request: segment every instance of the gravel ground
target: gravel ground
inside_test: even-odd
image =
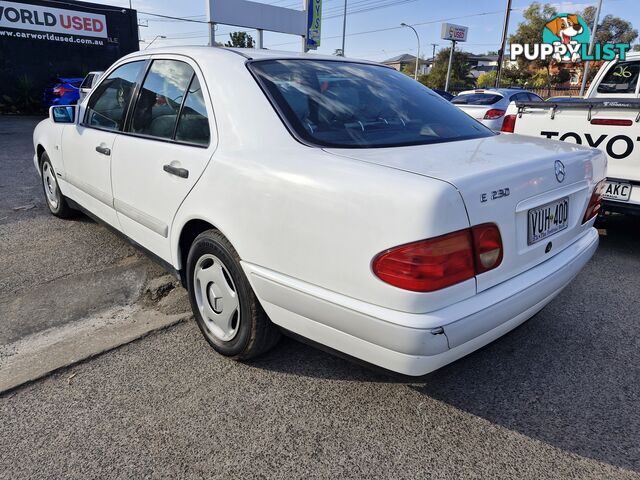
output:
[[[0,397],[0,478],[367,478],[640,478],[640,339],[638,323],[640,308],[640,219],[613,217],[602,223],[601,247],[587,267],[562,294],[533,319],[493,344],[431,375],[415,380],[379,372],[286,338],[273,352],[248,364],[236,363],[217,356],[207,345],[191,321],[144,338]],[[27,189],[6,201],[7,185],[22,180],[1,176],[12,169],[0,163],[0,218],[7,215],[1,228],[0,281],[12,274],[9,291],[25,291],[40,267],[45,271],[50,258],[41,246],[60,235],[55,252],[72,271],[91,271],[100,260],[70,247],[87,238],[108,242],[104,254],[114,259],[139,253],[117,253],[123,244],[116,236],[111,247],[107,231],[90,222],[68,223],[59,232],[43,224],[38,240],[16,227],[21,222],[45,222],[40,206],[17,215],[8,205],[40,200],[39,194]],[[23,255],[41,267],[12,257]],[[4,253],[7,245],[13,245],[9,260]],[[43,273],[55,287],[55,275]]]

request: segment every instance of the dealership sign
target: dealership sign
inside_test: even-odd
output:
[[[107,38],[106,16],[102,15],[71,10],[53,8],[28,4],[9,2],[0,0],[0,29],[4,28],[53,33],[67,34],[85,37]]]
[[[447,40],[465,42],[467,39],[468,27],[447,23],[443,23],[441,30],[441,38]]]
[[[307,27],[306,44],[308,49],[317,49],[321,43],[321,30],[322,8],[322,0],[308,0],[307,5],[307,10],[308,16]]]

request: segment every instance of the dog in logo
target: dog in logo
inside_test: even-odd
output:
[[[579,43],[572,39],[583,32],[583,27],[580,23],[579,18],[577,15],[566,14],[568,15],[563,15],[557,16],[551,20],[545,25],[554,35],[560,39],[561,43],[574,45]],[[554,57],[557,61],[568,60],[568,58],[561,58],[559,54],[554,55]],[[571,60],[575,62],[580,59],[579,54],[573,54]]]

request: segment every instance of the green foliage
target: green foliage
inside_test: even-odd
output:
[[[526,68],[512,67],[508,67],[503,69],[501,77],[501,86],[526,86],[530,84],[533,74],[530,70]]]
[[[412,77],[414,76],[416,63],[415,61],[407,63],[401,70],[401,73],[405,73],[404,74]]]
[[[490,88],[495,86],[496,76],[497,75],[496,71],[491,71],[487,72],[481,73],[476,82],[477,87],[484,88]]]
[[[463,52],[456,50],[453,55],[450,83],[450,89],[455,90],[474,87],[474,79],[469,75],[470,69],[467,55]],[[430,73],[422,77],[422,83],[431,88],[444,89],[446,81],[446,77],[450,52],[450,47],[439,51],[436,56],[435,61]]]
[[[518,24],[516,32],[509,37],[510,43],[529,44],[540,43],[542,40],[542,33],[545,26],[548,21],[553,15],[557,14],[556,8],[549,4],[542,5],[537,2],[533,2],[529,7],[524,10],[523,15],[525,21]],[[523,55],[518,58],[518,64],[519,68],[523,69],[530,66],[536,69],[544,68],[548,70],[550,66],[551,60],[536,60],[530,61],[525,59]]]
[[[640,52],[640,44],[637,44],[633,46],[632,50],[636,52]]]
[[[571,77],[569,70],[562,68],[550,79],[550,83],[553,85],[560,85],[565,83],[569,81]]]
[[[226,47],[247,48],[254,48],[255,46],[253,38],[245,32],[233,32],[229,34],[230,38],[230,41],[227,41],[225,45]]]
[[[34,113],[40,111],[42,107],[35,94],[32,80],[25,74],[16,79],[13,95],[3,95],[0,98],[0,111],[8,113]]]

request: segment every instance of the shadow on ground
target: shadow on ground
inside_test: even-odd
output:
[[[601,245],[596,255],[577,279],[568,286],[561,295],[535,317],[504,337],[459,361],[427,376],[418,378],[404,377],[335,357],[290,339],[285,339],[276,350],[252,365],[258,368],[314,377],[371,382],[391,382],[407,384],[416,391],[499,425],[573,453],[623,468],[640,471],[640,324],[640,247],[637,240],[640,236],[640,219],[615,216],[600,222]]]

